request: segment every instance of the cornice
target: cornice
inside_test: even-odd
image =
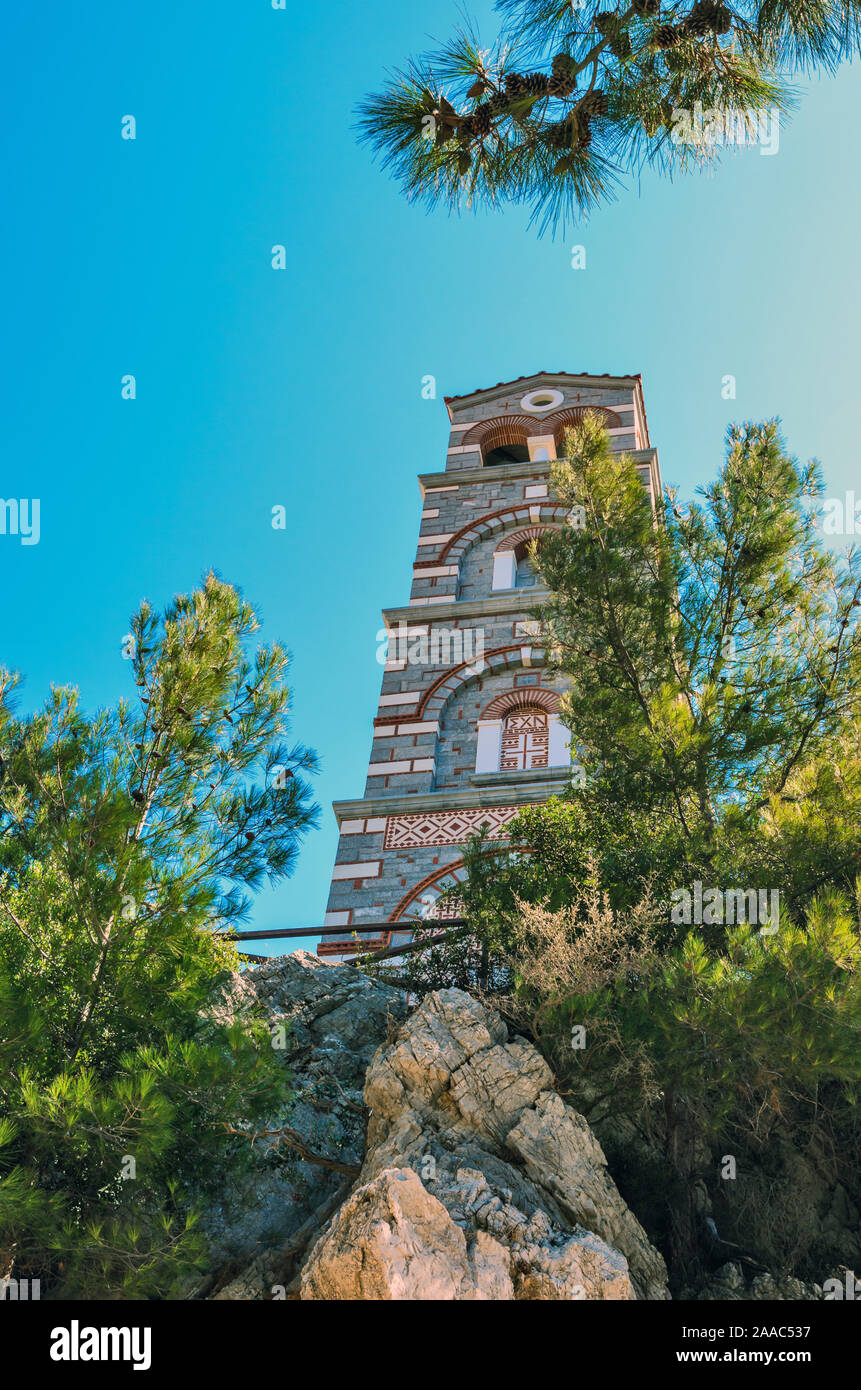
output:
[[[428,488],[443,486],[463,486],[476,483],[548,477],[552,463],[534,461],[494,467],[478,466],[472,468],[452,470],[418,475],[418,482],[423,497]],[[646,449],[626,451],[638,466],[650,466],[657,471],[658,467],[657,449],[651,447]]]
[[[483,775],[477,775],[468,789],[457,791],[443,789],[429,793],[407,794],[332,802],[333,810],[339,825],[342,820],[379,818],[396,815],[514,805],[534,804],[562,791],[568,784],[568,777],[555,775],[555,769],[547,769],[543,778],[536,777],[517,783],[513,780],[520,774],[511,774],[512,781],[502,781],[497,774],[487,775],[495,779],[491,785],[479,785]]]
[[[533,616],[532,609],[535,600],[543,600],[549,597],[549,591],[537,587],[527,590],[509,590],[499,597],[480,600],[464,599],[424,606],[404,606],[382,610],[382,617],[387,629],[403,621],[413,627],[427,626],[429,623],[452,619],[466,619],[477,617],[503,616],[510,613],[526,620]],[[525,606],[522,595],[529,593],[529,607]],[[528,640],[524,638],[524,645],[528,645]]]

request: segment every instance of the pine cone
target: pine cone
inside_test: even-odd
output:
[[[634,0],[634,10],[636,14],[642,17],[653,17],[659,14],[660,10],[660,0]]]
[[[697,4],[680,26],[691,37],[700,38],[711,32],[712,27],[708,16],[703,11],[703,7]]]
[[[596,116],[606,116],[608,107],[606,93],[600,89],[595,89],[586,94],[581,100],[578,107],[579,114],[588,118]]]
[[[525,79],[521,74],[515,73],[508,73],[505,77],[505,91],[509,99],[514,99],[526,95],[526,90]]]
[[[572,134],[572,130],[570,118],[552,125],[548,129],[548,142],[551,148],[560,149],[570,147]]]
[[[719,35],[726,34],[731,29],[732,23],[732,15],[729,9],[719,3],[711,5],[711,16],[712,28],[715,33]]]
[[[501,114],[508,109],[508,98],[506,94],[502,92],[496,92],[490,98],[486,105],[491,115],[494,116]]]
[[[559,98],[566,98],[573,94],[576,89],[576,81],[573,77],[563,74],[552,76],[549,81],[547,90],[549,95]]]
[[[731,28],[731,13],[724,5],[715,0],[698,0],[682,26],[692,37],[702,37],[709,33],[724,34]]]
[[[593,22],[596,29],[603,35],[607,35],[618,31],[620,27],[618,15],[614,12],[599,12],[595,17]]]
[[[528,96],[540,96],[546,94],[549,84],[549,80],[547,76],[539,72],[534,72],[525,75],[523,79],[525,91]]]
[[[477,136],[483,136],[489,134],[492,128],[492,116],[489,103],[482,103],[475,110],[469,119],[471,132]]]
[[[552,60],[551,69],[554,77],[571,76],[576,65],[572,56],[566,52],[562,52],[555,55]]]
[[[579,110],[572,113],[563,121],[557,123],[550,128],[549,137],[549,142],[552,148],[569,150],[586,148],[590,144],[591,136],[589,117]]]
[[[685,33],[681,26],[663,25],[655,28],[652,35],[652,40],[656,48],[661,51],[669,50],[684,41]]]
[[[607,42],[609,50],[618,58],[623,59],[629,57],[632,50],[631,41],[626,29],[615,12],[600,12],[594,19],[595,26]]]
[[[621,31],[616,36],[609,39],[608,43],[608,47],[611,53],[619,59],[624,59],[630,56],[632,51],[632,47],[630,37],[626,31]]]

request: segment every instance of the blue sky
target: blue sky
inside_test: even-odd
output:
[[[330,801],[361,795],[380,678],[375,652],[380,609],[406,601],[420,511],[416,474],[444,467],[448,420],[442,398],[542,369],[643,374],[648,419],[665,478],[687,494],[715,473],[729,420],[781,415],[792,451],[821,458],[830,494],[858,486],[857,397],[859,284],[856,134],[861,116],[859,65],[806,85],[773,158],[750,149],[728,157],[719,172],[668,182],[649,175],[563,239],[538,239],[523,209],[456,219],[409,206],[353,139],[353,106],[394,65],[452,29],[459,9],[443,0],[419,8],[382,0],[272,10],[270,0],[166,0],[80,7],[50,1],[4,14],[1,144],[5,208],[0,233],[5,328],[0,376],[0,495],[41,499],[40,544],[0,536],[0,660],[26,674],[25,705],[40,705],[51,682],[76,684],[90,710],[131,693],[130,672],[119,647],[142,597],[161,607],[213,566],[262,609],[264,639],[282,639],[294,653],[294,735],[320,750],[321,828],[307,840],[295,878],[257,899],[254,927],[321,923],[337,836]],[[472,7],[488,37],[495,27],[489,4]],[[288,246],[287,270],[271,269],[273,244]],[[271,507],[286,506],[287,530],[271,530]],[[134,373],[138,398],[121,400],[121,378]],[[572,244],[586,246],[586,270],[571,269]],[[135,115],[137,140],[121,140],[121,118]],[[437,400],[421,399],[424,375],[437,377]],[[737,399],[722,398],[724,375],[736,376]]]

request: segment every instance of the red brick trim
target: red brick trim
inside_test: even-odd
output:
[[[545,433],[553,434],[557,447],[562,440],[565,429],[579,422],[588,413],[599,414],[603,419],[604,428],[609,429],[622,427],[622,421],[618,414],[606,407],[593,405],[566,408],[552,413],[544,419]],[[635,427],[633,423],[631,427],[632,433]]]
[[[511,534],[506,534],[500,541],[493,554],[516,549],[532,540],[544,537],[551,531],[560,531],[562,527],[549,525],[536,525]]]
[[[433,871],[417,882],[402,898],[388,920],[400,928],[408,929],[411,923],[402,923],[400,919],[411,902],[425,889],[429,887],[439,880],[450,876],[454,870],[464,867],[464,860],[462,858]]]
[[[524,522],[529,520],[530,509],[536,508],[548,514],[547,525],[553,516],[564,517],[568,515],[569,509],[563,505],[551,502],[547,498],[518,502],[473,520],[452,536],[439,553],[436,563],[441,564],[454,561],[447,559],[471,531],[476,533],[474,538],[476,542],[495,529],[492,523],[503,522],[507,519]]]
[[[433,696],[445,682],[467,668],[473,668],[475,659],[461,663],[445,671],[424,693],[416,709],[416,721],[422,715],[428,703]],[[497,674],[496,670],[488,665],[489,658],[511,652],[519,652],[523,647],[532,645],[533,639],[524,638],[514,643],[487,651],[482,655],[488,669],[478,679]]]
[[[522,709],[539,707],[548,714],[558,712],[561,698],[557,692],[547,687],[534,686],[522,686],[496,696],[479,715],[480,720],[500,719],[511,713]]]
[[[500,444],[508,444],[523,443],[534,430],[535,421],[533,416],[518,413],[498,416],[476,423],[463,435],[462,446],[474,444],[484,453],[487,446],[496,447]],[[496,438],[490,442],[491,436],[500,435]]]

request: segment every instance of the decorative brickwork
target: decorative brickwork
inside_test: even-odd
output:
[[[500,719],[512,712],[536,707],[548,713],[558,713],[560,702],[559,694],[555,690],[530,688],[527,694],[520,690],[507,691],[495,697],[481,712],[480,717],[482,721]]]
[[[427,846],[462,845],[468,837],[486,827],[489,835],[501,834],[503,828],[517,813],[520,808],[515,806],[502,806],[459,811],[433,812],[423,815],[408,815],[389,817],[383,842],[386,849],[418,848]]]
[[[548,764],[549,735],[546,715],[542,710],[528,709],[520,713],[511,713],[506,719],[502,736],[500,769],[506,771],[546,768]]]
[[[622,428],[622,421],[619,415],[612,411],[600,407],[592,406],[590,407],[579,407],[558,411],[545,418],[543,422],[544,432],[553,435],[558,448],[564,437],[565,429],[575,425],[588,411],[599,414],[603,419],[605,429],[617,429]]]
[[[460,560],[470,546],[486,536],[499,532],[508,526],[521,526],[525,523],[535,524],[536,518],[546,525],[555,520],[560,523],[567,519],[569,511],[567,507],[537,498],[535,502],[522,502],[518,505],[491,512],[473,519],[459,531],[450,536],[437,558],[438,563],[452,564]]]
[[[545,526],[533,526],[505,535],[496,546],[494,553],[511,550],[516,550],[534,540],[538,540],[546,536],[549,531],[561,529],[557,527]]]

